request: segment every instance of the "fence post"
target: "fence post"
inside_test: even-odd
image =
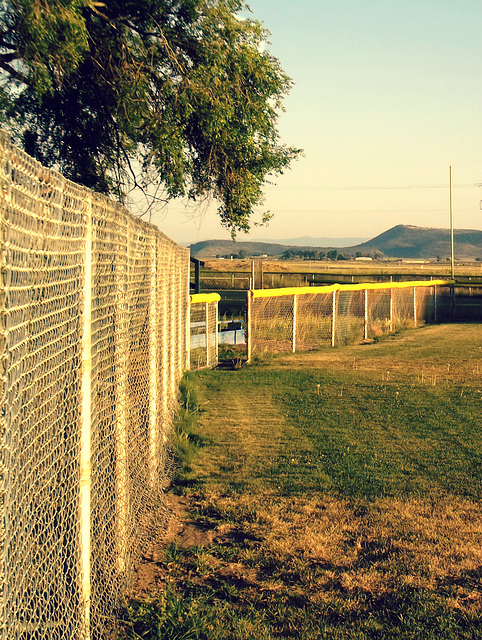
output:
[[[336,323],[336,311],[337,313],[336,304],[336,291],[333,291],[332,298],[332,327],[331,346],[334,347],[335,345]]]
[[[91,570],[90,558],[91,550],[91,432],[91,383],[92,365],[91,350],[92,289],[92,193],[86,194],[87,209],[85,218],[86,222],[85,265],[83,297],[83,319],[81,387],[82,387],[82,408],[80,462],[80,535],[82,578],[83,614],[85,629],[84,640],[90,640]]]
[[[416,294],[416,286],[414,286],[413,289],[413,308],[414,322],[414,326],[417,327],[417,313]]]
[[[190,268],[190,261],[187,265],[186,273],[187,279],[186,295],[187,297],[185,311],[185,331],[186,335],[185,340],[186,340],[185,345],[186,350],[185,357],[185,369],[190,371],[190,312],[191,314],[190,305],[190,279],[191,275]],[[157,276],[160,278],[160,275]]]
[[[437,301],[437,285],[434,285],[433,290],[434,288],[434,323],[437,323],[438,318]]]
[[[368,340],[368,289],[364,289],[364,340]]]
[[[205,304],[205,323],[206,345],[206,366],[209,367],[210,365],[210,359],[209,355],[210,349],[209,323],[209,304],[207,301]]]
[[[292,352],[295,353],[296,351],[296,343],[297,321],[297,297],[296,293],[293,297],[293,321],[292,342]]]
[[[157,238],[154,234],[151,243],[150,270],[149,308],[148,309],[148,341],[149,363],[149,417],[148,422],[149,436],[149,482],[152,489],[155,485],[157,467],[158,453],[157,449],[158,441],[158,413],[157,409],[158,393],[158,325],[157,302]]]
[[[191,300],[189,295],[188,298],[187,310],[186,327],[186,348],[187,352],[186,357],[186,369],[190,371],[191,365]]]
[[[115,408],[116,430],[116,516],[117,524],[116,528],[117,564],[118,571],[122,573],[126,570],[127,520],[127,494],[128,488],[127,473],[127,427],[128,423],[127,410],[128,380],[128,348],[126,342],[128,331],[128,315],[129,311],[128,290],[130,247],[129,221],[127,219],[125,229],[125,263],[117,265],[115,279],[117,294],[115,304],[115,345],[114,358],[116,374],[116,399]]]
[[[389,330],[391,334],[393,331],[393,287],[388,290],[390,291],[389,308]]]
[[[251,301],[252,296],[252,292],[248,290],[247,295],[247,334],[246,338],[247,348],[247,363],[251,362],[252,346],[252,299]]]
[[[216,357],[216,366],[219,362],[219,341],[218,337],[219,317],[219,303],[217,300],[215,303],[216,307],[215,308],[216,311],[215,316],[215,337]],[[235,332],[235,345],[236,343],[236,330]]]

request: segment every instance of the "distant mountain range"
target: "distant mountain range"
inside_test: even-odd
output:
[[[336,249],[347,257],[358,255],[370,256],[376,253],[388,258],[413,259],[445,258],[450,256],[450,231],[446,229],[398,225],[367,241],[351,244],[357,238],[346,238],[346,245],[340,244],[341,239],[315,238],[298,238],[286,243],[267,242],[255,241],[251,242],[223,240],[207,240],[190,245],[191,256],[201,259],[228,256],[246,252],[247,256],[265,255],[276,258],[280,257],[286,251],[312,250],[324,251]],[[455,259],[482,259],[482,230],[454,230]],[[304,245],[293,241],[305,240]],[[322,241],[332,242],[326,244]]]
[[[272,239],[262,238],[254,240],[257,242],[273,243],[282,245],[312,247],[346,247],[360,244],[369,240],[369,237],[343,237],[339,238],[327,237],[316,237],[302,236],[294,238]]]

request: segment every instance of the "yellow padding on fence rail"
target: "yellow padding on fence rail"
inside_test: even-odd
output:
[[[416,281],[373,283],[346,284],[336,284],[318,287],[293,287],[273,289],[257,290],[250,290],[250,294],[252,298],[263,298],[284,296],[291,295],[302,295],[309,294],[313,295],[331,293],[337,291],[379,290],[400,288],[419,287],[445,286],[455,284],[454,280],[425,280],[421,281]]]
[[[215,293],[208,293],[204,294],[193,294],[189,297],[192,304],[203,303],[209,303],[218,302],[221,298],[219,294]]]

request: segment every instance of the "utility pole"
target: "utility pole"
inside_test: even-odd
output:
[[[451,255],[451,279],[454,280],[455,278],[454,255],[454,231],[453,208],[453,183],[452,160],[452,156],[450,160],[449,173],[449,181],[450,185],[449,189],[450,229]],[[455,288],[453,284],[451,286],[451,304],[452,320],[456,319],[455,318]]]
[[[451,279],[453,280],[455,276],[454,259],[454,231],[453,208],[453,185],[452,162],[451,158],[449,169],[449,198],[450,220],[450,232],[451,254]]]

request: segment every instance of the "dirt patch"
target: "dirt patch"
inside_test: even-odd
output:
[[[242,531],[236,526],[225,523],[214,524],[193,520],[190,511],[195,505],[199,506],[196,496],[190,498],[173,494],[166,494],[164,499],[168,519],[165,533],[152,543],[150,548],[143,558],[136,570],[135,584],[132,594],[134,598],[154,597],[163,590],[168,583],[176,581],[171,570],[174,562],[167,562],[166,550],[174,545],[175,549],[183,550],[194,549],[198,551],[203,548],[208,549],[214,544],[225,546],[230,546],[241,543],[247,539],[253,540],[258,538]],[[239,563],[220,563],[215,572],[225,579],[246,580],[247,569]]]

